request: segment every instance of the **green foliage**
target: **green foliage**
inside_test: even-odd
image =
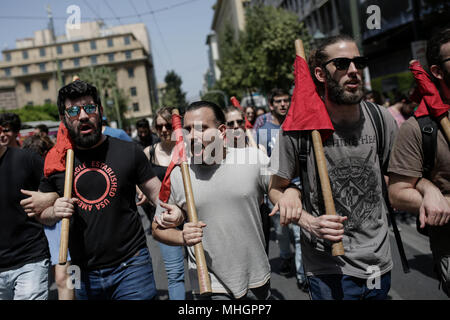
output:
[[[402,93],[407,93],[409,89],[411,89],[415,81],[413,75],[409,70],[404,72],[396,73],[383,76],[371,79],[372,90],[377,91],[380,93],[383,93],[382,86],[382,80],[390,78],[395,78],[398,85],[397,90]],[[392,92],[387,92],[388,96],[391,100],[394,97]]]
[[[224,108],[229,105],[229,101],[228,100],[226,105],[225,102],[224,97],[222,94],[215,92],[206,92],[201,98],[201,100],[206,101],[213,102],[218,105],[222,108]]]
[[[299,38],[303,40],[305,52],[309,51],[311,40],[306,28],[299,20],[295,14],[283,9],[270,6],[256,6],[246,9],[246,30],[240,33],[238,41],[234,39],[233,32],[229,25],[219,37],[220,58],[218,65],[221,71],[221,78],[218,82],[216,88],[226,92],[230,96],[234,95],[240,98],[248,91],[257,89],[266,94],[274,87],[289,89],[293,86],[293,65],[295,58],[295,52],[294,41]]]
[[[58,110],[57,106],[52,104],[47,104],[40,106],[25,106],[19,109],[5,110],[0,110],[0,113],[4,113],[8,112],[17,114],[20,118],[22,122],[35,121],[44,120],[59,121],[59,117]]]
[[[176,72],[172,70],[168,71],[164,79],[166,86],[164,93],[161,100],[161,106],[177,107],[180,108],[187,106],[186,93],[182,91],[181,87],[182,83],[181,78],[175,73]]]

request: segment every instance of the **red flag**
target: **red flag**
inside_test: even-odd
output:
[[[73,149],[73,144],[69,136],[68,131],[63,122],[61,122],[58,131],[57,136],[57,140],[55,145],[48,153],[45,159],[44,168],[44,175],[47,177],[56,172],[65,171],[66,157],[66,153],[68,149]]]
[[[184,142],[181,121],[181,116],[176,114],[172,114],[172,127],[174,131],[176,138],[176,145],[172,155],[172,158],[167,170],[160,189],[159,198],[162,202],[167,202],[170,196],[171,184],[170,179],[170,175],[173,169],[182,162],[187,161],[187,159]]]
[[[421,116],[430,115],[435,118],[436,118],[449,111],[450,105],[444,103],[442,100],[438,90],[432,81],[428,74],[422,67],[418,61],[414,61],[409,67],[415,78],[417,85],[417,87],[421,97],[421,101],[415,113],[416,118]]]
[[[236,97],[232,96],[230,99],[231,102],[233,106],[237,108],[244,113],[245,123],[245,128],[248,129],[252,129],[253,127],[253,125],[249,122],[245,113],[242,107]]]
[[[324,103],[317,92],[306,61],[301,57],[297,55],[294,65],[295,86],[289,111],[282,125],[282,129],[285,131],[294,131],[319,130],[323,141],[330,137],[334,131],[334,129]]]

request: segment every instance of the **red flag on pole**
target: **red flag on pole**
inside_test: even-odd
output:
[[[187,161],[187,159],[184,142],[181,121],[181,116],[176,114],[172,114],[172,127],[174,131],[176,138],[176,143],[175,148],[173,152],[171,161],[169,165],[162,183],[159,195],[159,199],[163,202],[167,202],[170,196],[171,184],[170,179],[170,175],[173,169],[182,162]]]
[[[444,113],[448,112],[450,105],[444,103],[442,100],[438,90],[428,74],[422,67],[418,61],[414,61],[409,67],[415,78],[417,84],[417,88],[421,97],[421,101],[415,113],[416,118],[421,116],[430,115],[435,118],[439,118]]]
[[[242,107],[236,97],[232,96],[230,99],[231,102],[233,106],[237,108],[244,113],[245,123],[245,128],[248,129],[252,129],[253,127],[253,126],[248,120],[243,108]]]
[[[45,159],[44,168],[44,175],[47,177],[56,172],[66,171],[66,154],[68,149],[73,149],[73,144],[69,136],[68,130],[61,120],[58,131],[57,136],[57,140],[55,145],[48,153]]]
[[[295,61],[294,66],[295,86],[291,101],[291,104],[285,120],[282,125],[282,129],[285,131],[292,131],[317,130],[320,132],[323,142],[334,133],[334,129],[324,103],[317,92],[306,61],[305,59],[297,55]]]

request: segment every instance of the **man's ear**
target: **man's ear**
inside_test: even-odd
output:
[[[314,72],[314,74],[317,80],[322,83],[325,83],[326,79],[326,76],[324,70],[320,67],[315,67]]]
[[[430,68],[430,71],[434,77],[440,80],[444,79],[443,78],[443,72],[441,68],[440,67],[436,65],[432,65]]]

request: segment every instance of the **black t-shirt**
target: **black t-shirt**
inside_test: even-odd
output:
[[[0,160],[0,268],[7,268],[18,267],[25,264],[39,261],[49,257],[48,244],[42,225],[33,218],[29,218],[21,206],[20,201],[28,197],[21,193],[20,189],[33,190],[37,191],[43,170],[43,159],[35,153],[17,148],[8,148]]]
[[[147,181],[155,176],[144,153],[135,143],[124,141],[112,137],[108,137],[101,145],[93,149],[85,150],[75,150],[73,185],[72,196],[81,199],[70,222],[69,249],[73,263],[89,270],[105,268],[116,266],[131,257],[141,248],[146,246],[146,240],[141,221],[137,211],[135,200],[137,185]],[[39,189],[45,192],[57,191],[62,197],[64,189],[64,171],[42,179]]]

